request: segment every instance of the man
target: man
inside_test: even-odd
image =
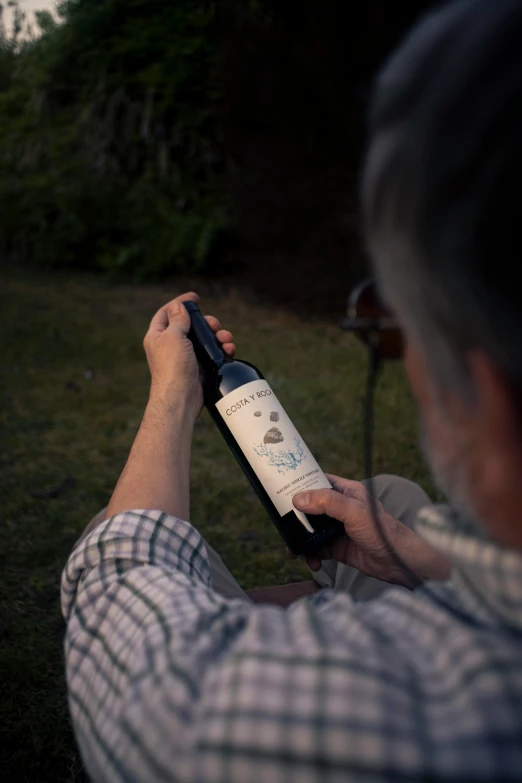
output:
[[[520,260],[520,180],[522,164],[522,4],[516,0],[475,0],[451,5],[426,18],[391,60],[378,81],[371,121],[371,140],[363,190],[368,240],[381,290],[404,330],[407,343],[405,366],[420,407],[425,445],[435,473],[459,514],[429,506],[418,514],[415,533],[404,523],[427,501],[419,489],[400,480],[378,480],[380,523],[405,568],[401,568],[373,523],[365,487],[334,476],[334,489],[296,496],[295,505],[311,514],[325,512],[343,522],[348,536],[332,548],[318,581],[341,589],[325,589],[286,608],[252,604],[188,520],[190,447],[193,426],[202,404],[197,365],[187,336],[188,320],[178,299],[158,312],[144,341],[152,378],[150,400],[126,466],[107,510],[73,551],[64,574],[61,600],[67,621],[66,660],[71,711],[82,754],[94,781],[295,781],[522,780],[522,455],[520,306],[511,271]],[[346,590],[364,593],[361,575],[354,576],[353,565],[362,574],[395,583],[371,601],[355,601]],[[233,354],[233,338],[214,317],[208,319],[220,342]],[[309,564],[319,569],[320,555]]]

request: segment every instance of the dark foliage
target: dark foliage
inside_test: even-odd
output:
[[[68,0],[61,4],[59,24],[48,14],[39,14],[40,35],[31,38],[0,36],[0,255],[39,264],[96,268],[140,279],[208,267],[221,274],[225,259],[236,261],[237,273],[261,291],[290,303],[295,296],[315,310],[318,304],[340,306],[340,291],[365,267],[358,226],[357,189],[364,148],[365,113],[375,70],[409,25],[431,3],[427,0],[370,0],[358,7],[340,0],[188,0]]]
[[[9,68],[4,70],[4,89],[0,97],[0,124],[3,130],[0,154],[0,253],[46,265],[80,266],[127,272],[139,277],[202,266],[214,239],[227,223],[227,208],[222,183],[223,158],[214,110],[219,94],[214,3],[185,0],[168,5],[161,0],[72,0],[61,5],[62,24],[53,24],[50,15],[40,15],[41,38],[10,48]]]

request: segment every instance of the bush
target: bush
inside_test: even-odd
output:
[[[160,0],[70,0],[60,5],[61,24],[54,24],[49,14],[40,14],[40,37],[24,44],[8,42],[4,31],[5,64],[0,73],[0,124],[3,130],[0,151],[0,253],[42,265],[98,268],[142,279],[177,270],[202,269],[215,240],[229,224],[227,200],[223,189],[223,158],[216,121],[216,105],[219,98],[214,3],[179,0],[173,6]]]

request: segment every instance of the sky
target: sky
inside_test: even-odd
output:
[[[19,3],[22,9],[27,13],[32,11],[45,9],[49,9],[53,8],[55,4],[55,0],[19,0]]]
[[[27,15],[29,21],[33,21],[33,12],[37,10],[52,10],[56,4],[55,0],[19,0],[19,4],[21,8]],[[11,14],[10,8],[6,8],[6,19],[9,21]],[[3,0],[4,7],[7,5],[7,0]]]

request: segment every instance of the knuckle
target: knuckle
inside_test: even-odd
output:
[[[337,501],[336,494],[334,490],[326,489],[322,489],[317,491],[316,501],[315,503],[321,510],[326,511],[330,510],[333,511],[336,507]]]
[[[365,486],[362,483],[358,482],[354,488],[353,497],[361,503],[365,504],[369,502],[369,497],[368,492]]]
[[[342,494],[331,490],[329,496],[328,509],[331,514],[329,515],[343,522],[347,514],[347,511],[350,505],[350,499]]]
[[[328,494],[331,490],[323,489],[319,489],[312,492],[311,495],[312,502],[313,502],[317,505],[321,505],[328,502]]]

